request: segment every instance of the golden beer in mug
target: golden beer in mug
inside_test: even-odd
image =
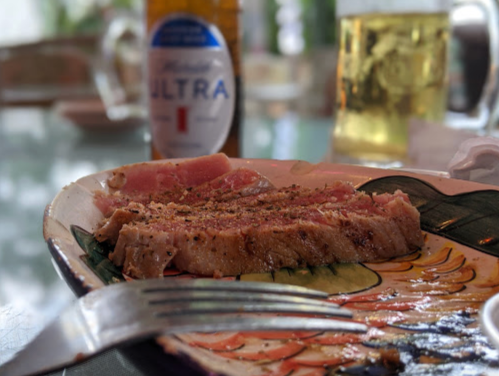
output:
[[[333,150],[337,162],[372,164],[382,166],[407,163],[408,127],[411,119],[420,119],[442,124],[447,111],[447,73],[449,42],[451,31],[449,12],[453,2],[449,0],[343,0],[337,0],[337,14],[339,25],[337,76],[336,114],[333,136]]]

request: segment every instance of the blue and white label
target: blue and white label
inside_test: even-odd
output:
[[[156,149],[165,157],[190,157],[214,153],[220,150],[228,135],[234,113],[236,96],[234,74],[230,54],[223,36],[217,27],[199,18],[182,13],[170,15],[156,24],[149,37],[148,60],[148,88],[152,141]]]

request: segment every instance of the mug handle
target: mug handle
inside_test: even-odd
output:
[[[94,61],[93,68],[93,75],[95,84],[106,109],[106,113],[109,119],[115,121],[119,121],[131,119],[142,119],[146,118],[147,113],[145,104],[135,101],[130,101],[128,97],[126,88],[121,81],[117,71],[117,62],[119,58],[118,43],[125,35],[132,35],[136,40],[138,45],[139,55],[142,59],[142,40],[143,32],[140,20],[138,16],[128,12],[116,14],[108,24],[100,40],[100,56]],[[143,76],[142,67],[143,63],[139,63],[140,68],[140,72]],[[142,86],[144,80],[140,80],[140,86]],[[138,91],[143,88],[139,87]]]
[[[498,113],[499,85],[499,7],[495,0],[453,0],[454,7],[465,5],[474,4],[479,6],[486,12],[489,38],[489,48],[490,62],[486,81],[482,90],[482,93],[477,105],[478,112],[480,113],[479,118],[470,123],[471,128],[482,129],[489,133],[494,130]],[[485,124],[476,125],[476,123],[484,121]]]

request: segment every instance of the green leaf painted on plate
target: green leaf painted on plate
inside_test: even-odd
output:
[[[110,284],[125,281],[119,268],[117,267],[109,260],[108,255],[112,248],[102,243],[99,243],[91,233],[78,226],[72,225],[71,227],[71,231],[76,240],[85,253],[81,258],[90,269],[106,284]]]
[[[393,192],[398,189],[408,194],[413,204],[421,213],[421,226],[423,230],[436,234],[492,255],[499,256],[499,191],[489,190],[477,191],[450,196],[442,193],[431,185],[421,180],[405,176],[390,176],[370,181],[359,188],[367,193],[382,192]]]
[[[361,264],[347,263],[342,264],[333,264],[326,266],[293,269],[289,268],[285,268],[273,273],[263,273],[245,274],[240,276],[240,280],[247,281],[272,282],[302,286],[323,291],[330,294],[349,293],[353,293],[363,291],[378,285],[381,281],[380,276],[375,272]]]

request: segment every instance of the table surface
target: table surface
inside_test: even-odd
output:
[[[65,185],[83,176],[126,164],[148,160],[149,156],[147,126],[131,130],[102,132],[85,130],[60,117],[53,110],[33,107],[0,108],[0,365],[6,361],[29,341],[66,306],[76,299],[74,295],[56,272],[42,234],[42,220],[45,207]],[[319,162],[325,155],[328,145],[328,136],[331,123],[330,119],[303,119],[289,112],[277,120],[266,118],[247,118],[243,124],[242,158],[300,159],[313,162]],[[117,352],[112,351],[87,364],[84,373],[81,367],[75,367],[66,371],[65,375],[82,374],[140,374],[138,370]]]

